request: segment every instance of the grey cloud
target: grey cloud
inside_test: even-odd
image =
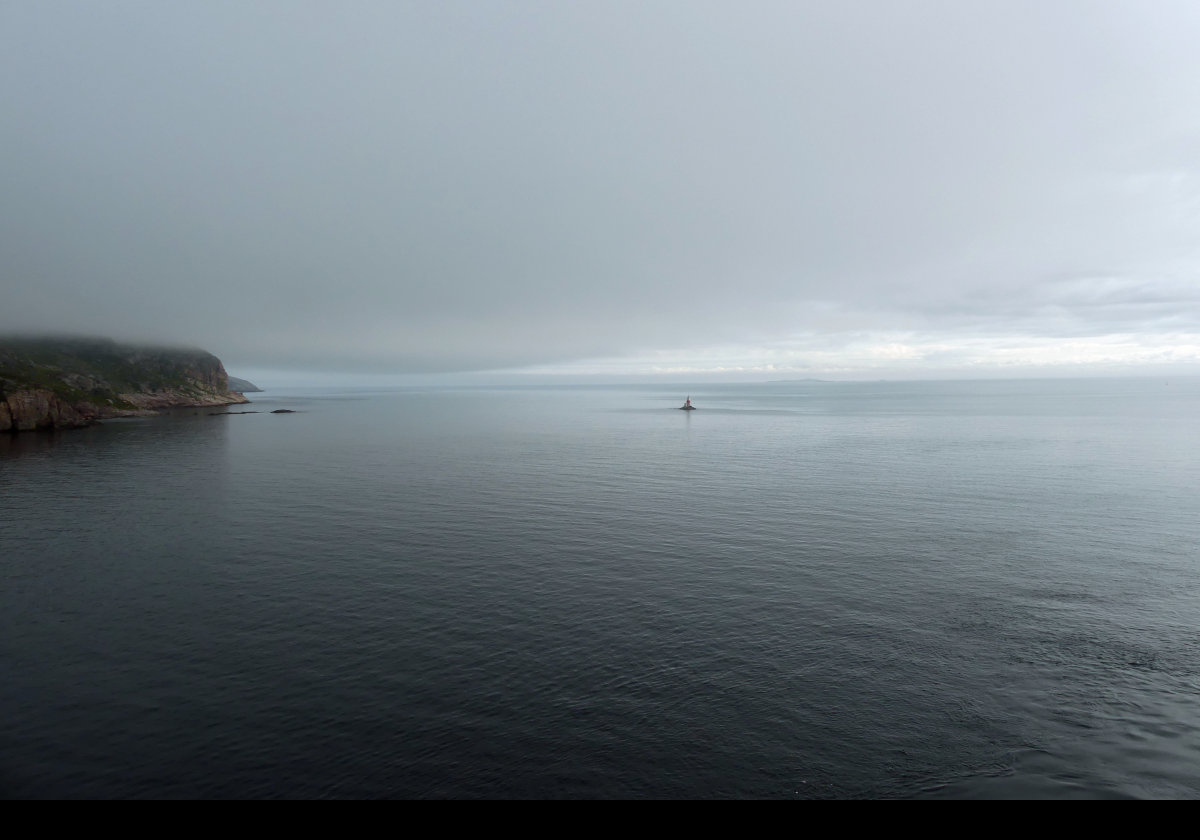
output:
[[[5,273],[0,328],[62,329],[198,343],[243,364],[358,367],[420,371],[491,368],[724,343],[784,340],[792,334],[892,328],[1056,333],[1194,328],[1199,112],[1191,81],[1200,77],[1197,12],[1190,4],[1034,3],[363,3],[7,4],[0,8],[0,247]],[[1124,284],[1056,279],[1082,269]]]

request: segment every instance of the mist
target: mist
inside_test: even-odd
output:
[[[1039,372],[1200,372],[1200,287],[1198,283],[1200,10],[1192,3],[1007,2],[649,3],[26,3],[0,3],[0,251],[3,261],[0,331],[65,332],[204,346],[235,371],[350,371],[366,375],[422,375],[500,369],[536,374],[924,376]]]

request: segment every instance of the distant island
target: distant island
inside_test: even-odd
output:
[[[247,380],[230,375],[228,378],[228,386],[230,390],[239,393],[262,392],[263,390]]]
[[[164,408],[239,404],[250,402],[243,394],[230,388],[230,380],[219,358],[203,350],[126,344],[99,338],[0,337],[0,433],[44,429],[79,428],[106,418],[151,415]]]

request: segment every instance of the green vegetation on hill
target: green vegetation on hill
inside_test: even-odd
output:
[[[117,363],[99,342],[94,344],[77,340],[55,342],[47,339],[0,339],[0,395],[21,390],[45,390],[70,403],[85,401],[132,409],[133,405],[117,396],[120,391],[130,389],[116,387],[118,382],[122,385],[128,384]]]
[[[50,399],[59,401],[84,416],[94,418],[179,405],[209,405],[242,402],[246,399],[230,392],[227,375],[218,357],[201,350],[118,344],[113,340],[92,338],[0,337],[0,403],[8,400],[8,425],[13,427],[56,425],[52,416],[17,419],[19,411],[30,412],[29,394],[40,394],[39,400]]]

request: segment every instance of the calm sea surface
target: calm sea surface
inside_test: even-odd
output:
[[[209,416],[206,409],[58,434],[0,435],[0,795],[21,797],[1200,797],[1200,379],[948,383],[784,383],[718,386],[266,392],[245,409],[293,408],[298,413]],[[675,410],[689,392],[699,411]]]

